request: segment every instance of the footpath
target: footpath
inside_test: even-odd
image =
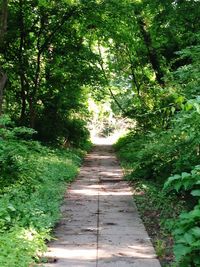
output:
[[[111,145],[96,145],[91,152],[86,158],[79,175],[76,180],[68,189],[62,207],[62,218],[59,224],[55,230],[55,240],[49,244],[49,249],[45,256],[49,257],[49,262],[43,266],[47,267],[146,267],[160,267],[160,263],[156,258],[155,252],[149,237],[139,216],[132,197],[131,189],[126,181],[124,181],[122,171],[116,158]]]

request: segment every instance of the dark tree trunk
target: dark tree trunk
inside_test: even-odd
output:
[[[164,79],[163,81],[164,75],[164,74],[161,68],[157,52],[156,51],[152,44],[152,41],[150,33],[146,30],[147,27],[143,19],[141,17],[139,20],[139,24],[140,30],[144,40],[144,42],[147,48],[149,60],[155,73],[157,82],[162,86],[164,85]]]
[[[4,38],[7,28],[7,13],[8,1],[6,0],[1,0],[0,8],[0,49],[2,49],[4,45]],[[3,96],[6,83],[7,79],[7,75],[4,72],[1,66],[0,67],[0,116],[2,115],[3,109]]]
[[[7,79],[7,76],[1,69],[0,67],[0,116],[2,115],[3,109],[3,94]]]
[[[40,41],[43,25],[41,22],[40,30],[38,34],[37,49],[38,49],[37,60],[36,68],[34,78],[34,85],[32,89],[32,91],[29,98],[30,118],[30,127],[33,128],[35,127],[36,111],[38,90],[40,85],[41,67],[41,63],[42,51],[40,48]]]
[[[7,17],[8,11],[7,13],[8,0],[1,0],[0,9],[1,7],[0,12],[0,45],[1,47],[4,41],[4,37],[7,29]]]
[[[33,128],[35,127],[36,110],[35,103],[34,99],[31,97],[30,97],[28,101],[29,103],[30,117],[30,127]]]
[[[24,61],[24,57],[23,53],[25,38],[24,16],[23,9],[23,0],[20,0],[19,3],[20,8],[19,13],[19,26],[20,36],[19,55],[19,72],[21,87],[21,105],[20,124],[23,125],[24,125],[26,118],[26,88],[28,85],[26,84],[25,73],[24,65],[25,65]]]
[[[26,107],[27,109],[26,100],[26,92],[25,87],[26,89],[25,80],[25,79],[23,75],[21,74],[20,74],[21,90],[21,107],[20,120],[20,124],[23,125],[24,125],[26,118]]]

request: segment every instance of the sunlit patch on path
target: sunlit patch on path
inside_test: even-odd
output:
[[[77,267],[85,267],[89,266],[98,267],[111,266],[126,267],[159,267],[160,265],[157,259],[153,248],[151,242],[139,217],[134,203],[132,199],[132,193],[127,183],[122,178],[122,172],[110,144],[111,140],[98,139],[96,145],[93,150],[87,157],[77,179],[68,190],[62,208],[63,217],[55,231],[56,240],[49,244],[49,249],[45,256],[51,259],[52,263],[45,264],[46,267],[62,267],[66,266]]]

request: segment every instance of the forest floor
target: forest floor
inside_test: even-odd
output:
[[[114,266],[125,267],[159,267],[160,263],[157,259],[152,243],[138,214],[136,206],[132,197],[132,192],[127,182],[123,180],[123,174],[115,155],[112,147],[109,143],[105,144],[99,142],[87,156],[79,174],[75,182],[71,184],[66,193],[62,208],[62,218],[55,230],[55,240],[50,243],[47,252],[45,256],[49,262],[42,266],[51,267],[62,267],[66,266],[77,267],[97,266],[102,267],[110,267]]]

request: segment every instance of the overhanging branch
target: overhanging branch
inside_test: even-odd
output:
[[[100,43],[98,41],[98,45],[99,59],[99,64],[101,68],[103,75],[109,90],[111,96],[120,110],[122,111],[125,116],[126,116],[127,112],[126,111],[121,105],[117,99],[112,91],[112,90],[109,85],[109,81],[107,77],[106,72],[103,65],[104,64],[103,61],[102,55],[100,47]]]

